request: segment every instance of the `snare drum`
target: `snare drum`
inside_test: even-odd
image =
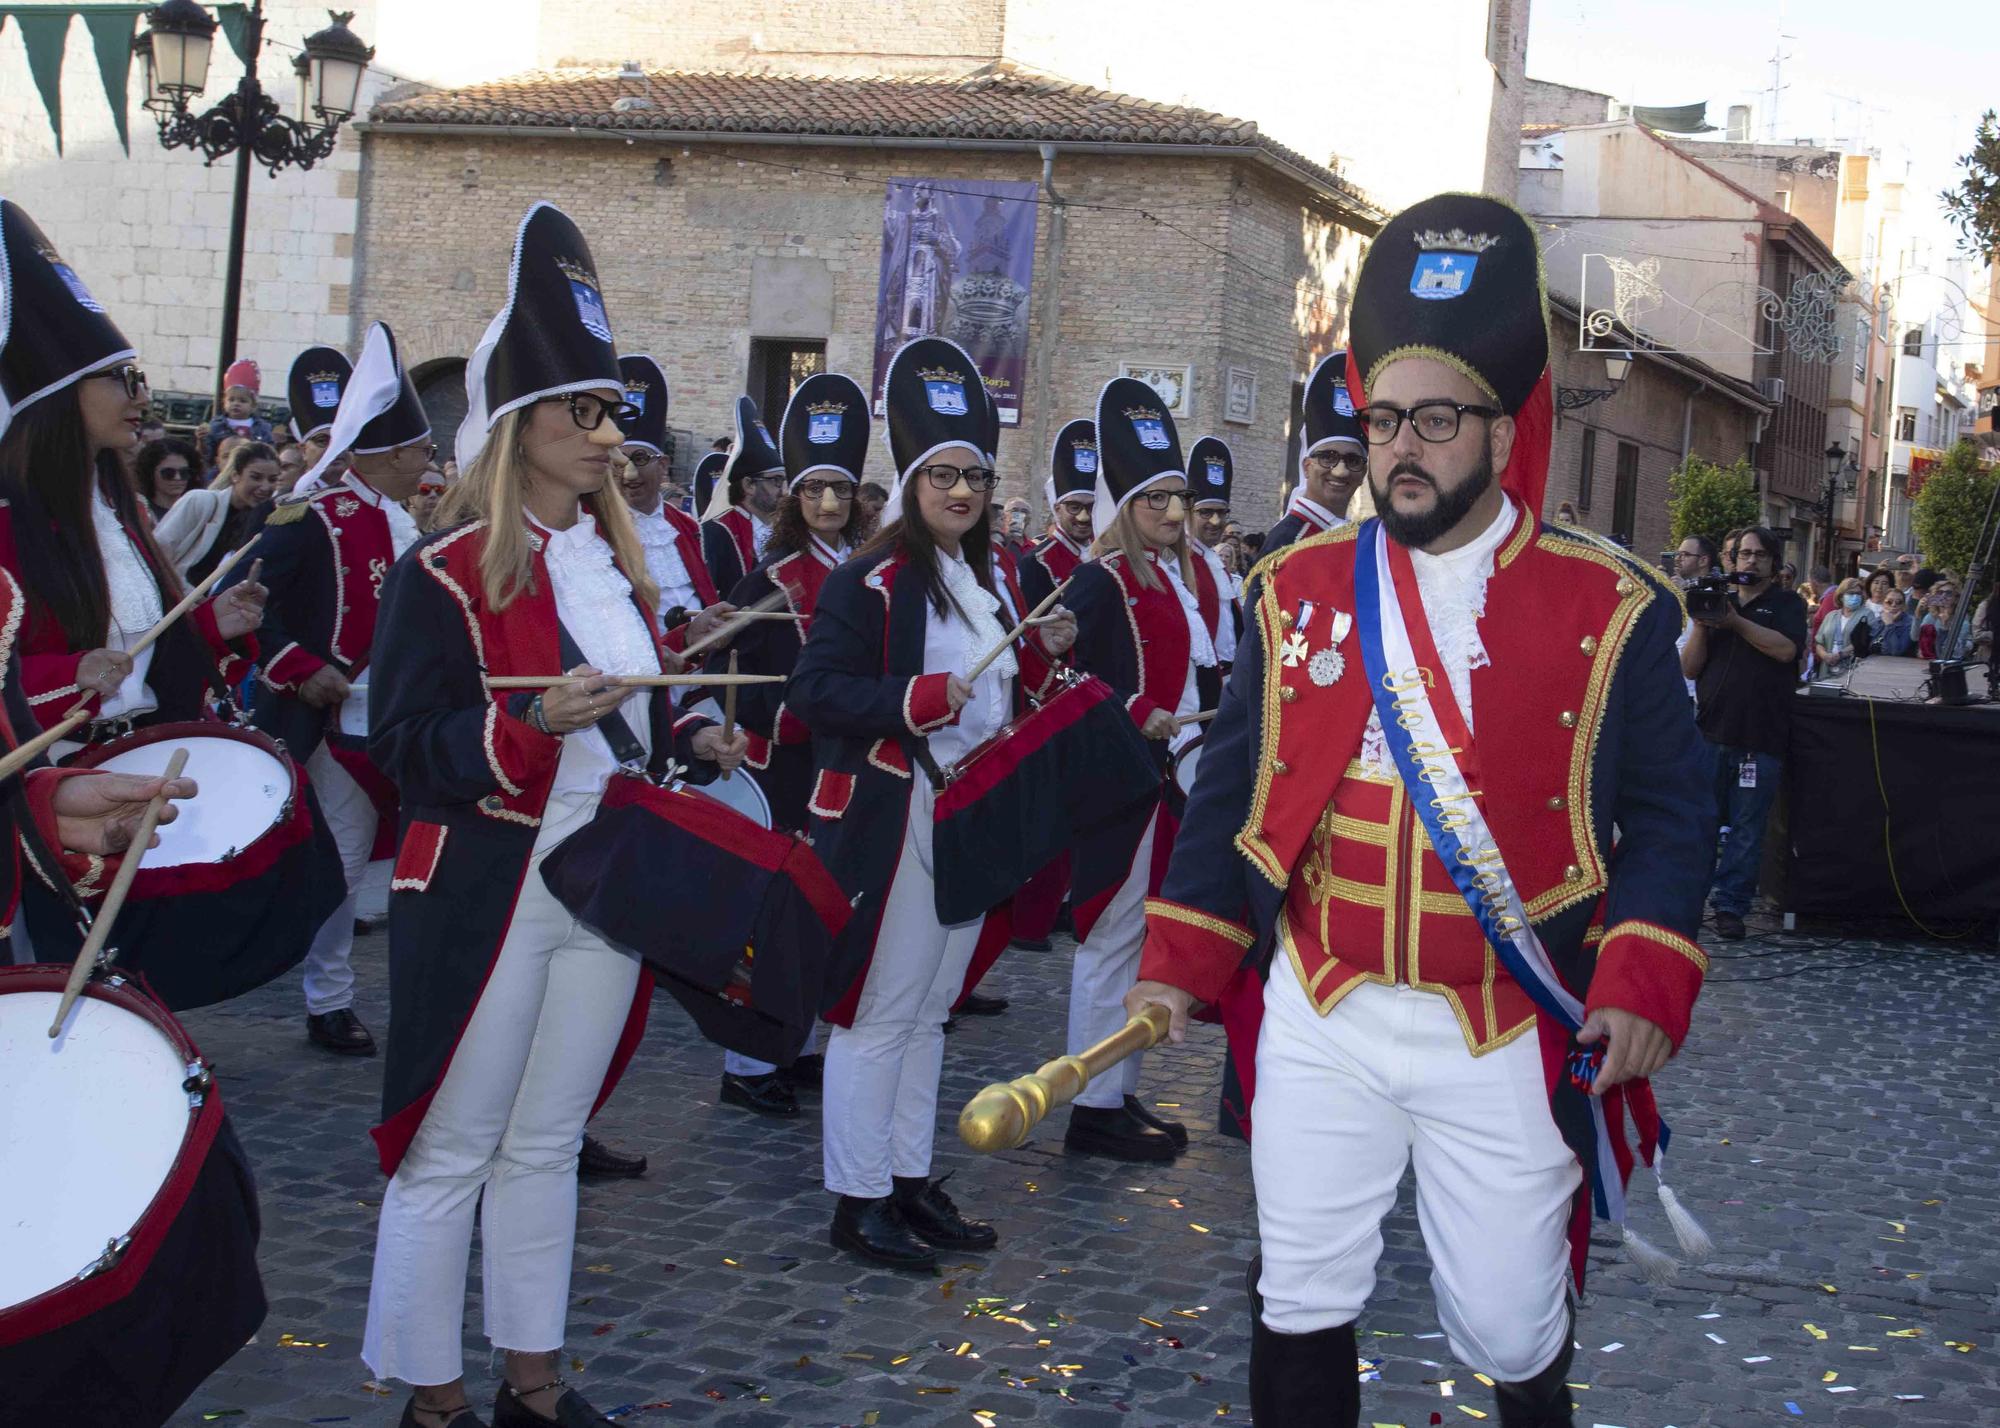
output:
[[[142,775],[161,774],[176,748],[189,751],[185,775],[198,783],[197,796],[176,804],[177,818],[159,829],[160,845],[146,852],[112,938],[121,970],[141,975],[169,1009],[179,1011],[220,1002],[261,986],[302,961],[316,931],[345,896],[345,881],[337,850],[312,802],[302,773],[274,739],[257,729],[209,721],[154,725],[85,751],[68,766]],[[26,884],[31,940],[39,961],[70,961],[81,942],[76,924],[50,891],[31,878]],[[106,878],[92,892],[101,897]]]
[[[772,829],[774,824],[769,800],[757,780],[746,769],[738,769],[730,779],[718,778],[705,785],[683,785],[689,791],[705,795],[731,808],[760,828]]]
[[[128,980],[117,976],[86,986],[58,1039],[47,1036],[67,976],[64,967],[0,968],[0,1071],[9,1089],[0,1107],[0,1163],[5,1165],[7,1213],[0,1215],[0,1382],[5,1384],[9,1421],[53,1425],[159,1425],[258,1329],[266,1307],[255,1258],[259,1224],[253,1180],[202,1056],[172,1017]]]
[[[1172,754],[1170,761],[1170,770],[1173,788],[1169,795],[1169,810],[1177,820],[1184,816],[1187,803],[1194,790],[1200,765],[1205,735],[1197,734]]]

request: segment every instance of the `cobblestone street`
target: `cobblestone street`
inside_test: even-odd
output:
[[[1064,1157],[1061,1115],[1022,1151],[982,1160],[948,1130],[966,1096],[1060,1052],[1069,946],[1050,954],[1009,953],[986,986],[1013,999],[1004,1017],[966,1020],[949,1041],[939,1162],[960,1205],[998,1224],[1001,1250],[923,1279],[864,1269],[828,1249],[815,1097],[798,1122],[765,1121],[714,1104],[721,1057],[664,998],[630,1073],[595,1128],[612,1144],[652,1156],[646,1179],[584,1187],[568,1348],[570,1376],[599,1407],[637,1425],[1180,1424],[1248,1418],[1245,1263],[1255,1248],[1247,1150],[1211,1133],[1222,1040],[1213,1028],[1149,1062],[1144,1095],[1197,1130],[1191,1150],[1171,1167],[1142,1168]],[[1606,1238],[1595,1248],[1573,1379],[1580,1426],[2000,1425],[2000,1137],[1991,1116],[2000,1056],[2000,958],[1889,943],[1769,937],[1730,946],[1716,962],[1689,1047],[1658,1084],[1663,1109],[1676,1126],[1671,1179],[1719,1243],[1716,1259],[1657,1289]],[[306,1044],[294,979],[186,1021],[221,1074],[231,1115],[259,1171],[269,1317],[260,1334],[188,1402],[176,1425],[394,1424],[405,1391],[371,1383],[358,1355],[381,1182],[365,1130],[377,1107],[381,1063],[327,1057]],[[1491,1391],[1451,1358],[1439,1331],[1406,1183],[1360,1342],[1369,1361],[1362,1423],[1407,1428],[1496,1419]],[[380,1037],[386,1026],[383,938],[361,942],[362,1013]],[[484,1412],[496,1381],[473,1308],[465,1341],[472,1399]],[[1634,1178],[1634,1223],[1657,1244],[1673,1243],[1645,1172]]]

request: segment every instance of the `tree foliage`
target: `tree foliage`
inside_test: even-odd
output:
[[[1973,149],[1958,160],[1966,175],[1961,182],[1941,195],[1948,219],[1961,231],[1960,244],[1967,252],[1983,257],[2000,253],[2000,125],[1993,110],[1985,111],[1975,132]]]
[[[1741,458],[1726,468],[1691,454],[1683,465],[1669,475],[1669,507],[1673,540],[1677,543],[1692,535],[1703,536],[1719,544],[1729,531],[1759,523],[1761,512],[1754,470]]]
[[[1977,448],[1969,441],[1960,441],[1930,473],[1912,502],[1911,526],[1925,565],[1952,572],[1965,581],[2000,472],[1980,466]]]

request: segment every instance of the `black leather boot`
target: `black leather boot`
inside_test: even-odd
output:
[[[1133,1115],[1124,1105],[1107,1109],[1073,1104],[1064,1147],[1071,1152],[1099,1155],[1127,1162],[1164,1162],[1172,1159],[1180,1149],[1169,1135]]]
[[[829,1234],[830,1244],[891,1268],[926,1271],[936,1269],[936,1256],[933,1250],[914,1236],[892,1197],[871,1198],[840,1196]]]
[[[1128,1114],[1143,1123],[1163,1133],[1173,1140],[1177,1149],[1185,1149],[1188,1143],[1188,1133],[1182,1124],[1159,1115],[1146,1105],[1136,1096],[1129,1095],[1124,1098],[1124,1108]]]
[[[579,1151],[578,1162],[579,1175],[585,1178],[635,1178],[644,1175],[649,1160],[643,1155],[632,1155],[616,1151],[586,1132]]]
[[[986,1250],[997,1244],[997,1233],[991,1225],[965,1218],[942,1187],[945,1176],[934,1182],[927,1177],[898,1177],[893,1177],[893,1198],[905,1224],[920,1239],[932,1246],[949,1249]]]
[[[1501,1428],[1573,1428],[1572,1396],[1566,1381],[1571,1367],[1575,1345],[1575,1310],[1573,1302],[1569,1308],[1567,1325],[1560,1350],[1552,1362],[1530,1379],[1516,1382],[1496,1382],[1495,1389]]]
[[[782,1118],[798,1117],[800,1109],[795,1093],[784,1072],[772,1071],[761,1075],[747,1076],[724,1072],[721,1081],[719,1104],[736,1106],[757,1114]]]
[[[1353,1323],[1301,1334],[1281,1334],[1265,1326],[1260,1312],[1254,1311],[1249,1373],[1252,1420],[1258,1428],[1357,1428],[1360,1408],[1357,1343]]]

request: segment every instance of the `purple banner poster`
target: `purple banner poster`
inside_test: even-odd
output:
[[[995,400],[1002,424],[1018,426],[1026,366],[1030,290],[1034,257],[1037,188],[1033,182],[1001,182],[955,179],[891,180],[886,193],[874,345],[874,407],[879,417],[889,362],[900,347],[917,336],[938,335],[956,342],[972,356]]]

